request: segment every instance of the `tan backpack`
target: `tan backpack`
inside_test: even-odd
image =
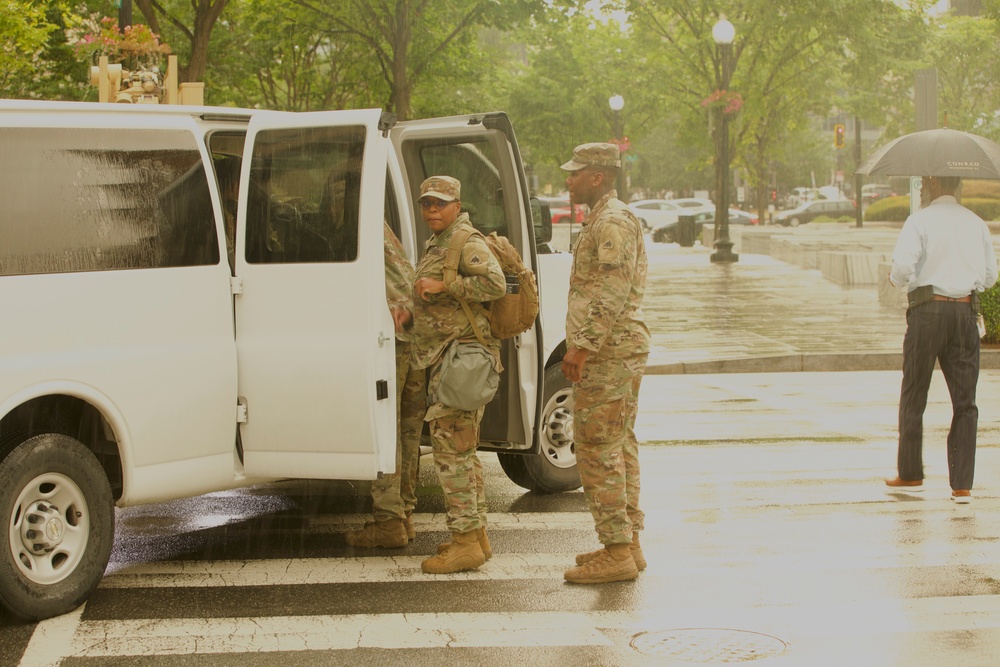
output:
[[[534,324],[539,311],[539,298],[535,274],[525,266],[518,252],[506,237],[499,236],[494,232],[484,237],[487,245],[498,261],[505,275],[507,286],[507,293],[499,299],[484,305],[490,320],[491,333],[498,339],[510,338],[524,332]],[[449,242],[443,273],[444,283],[449,284],[456,279],[462,249],[468,239],[476,230],[463,226],[454,232]],[[464,299],[460,299],[478,338],[482,342],[482,335],[477,329],[469,306]]]

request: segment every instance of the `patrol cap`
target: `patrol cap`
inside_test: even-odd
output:
[[[453,201],[460,200],[460,190],[461,186],[458,180],[449,176],[433,176],[424,180],[421,186],[419,199],[426,197],[435,197],[443,201]]]
[[[618,146],[610,143],[587,143],[578,146],[574,149],[572,159],[561,166],[561,169],[568,171],[576,171],[591,166],[621,168],[620,153]]]

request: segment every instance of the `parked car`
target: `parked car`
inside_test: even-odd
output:
[[[710,212],[714,213],[715,209],[715,204],[711,200],[703,198],[678,198],[669,200],[669,203],[681,208],[687,213],[693,213]]]
[[[758,225],[760,221],[758,215],[746,211],[735,209],[729,209],[729,225]]]
[[[686,209],[667,200],[657,199],[649,199],[632,202],[628,206],[640,221],[645,229],[650,230],[677,223],[678,216],[686,213]]]
[[[565,223],[575,219],[575,222],[582,223],[589,211],[589,207],[585,205],[571,205],[570,200],[566,197],[539,197],[539,200],[548,204],[551,214],[552,224]]]
[[[803,187],[796,187],[791,189],[785,201],[786,207],[791,208],[799,206],[808,201],[812,201],[818,198],[818,192],[815,188]]]
[[[862,186],[862,205],[866,207],[873,202],[886,197],[896,196],[896,194],[890,186],[882,184],[866,184]]]
[[[850,200],[838,200],[834,201],[824,200],[806,202],[793,209],[777,213],[774,217],[774,223],[793,227],[810,222],[819,217],[826,217],[834,219],[846,216],[851,217],[856,215],[856,207],[854,202]]]

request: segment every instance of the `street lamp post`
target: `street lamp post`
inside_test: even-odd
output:
[[[621,201],[626,201],[626,196],[625,189],[626,185],[625,176],[625,139],[623,123],[621,112],[624,107],[624,98],[617,94],[610,97],[608,102],[613,114],[613,130],[615,142],[619,147],[620,153],[621,167],[619,168],[616,186],[618,197]]]
[[[715,252],[710,256],[711,262],[738,262],[738,255],[732,252],[733,245],[729,235],[729,148],[728,115],[724,99],[717,101],[715,108],[717,115],[715,126],[716,209],[715,222],[718,238],[715,243]],[[735,35],[735,27],[723,17],[712,28],[712,35],[719,51],[721,70],[718,91],[722,94],[728,93],[734,65],[732,45]]]

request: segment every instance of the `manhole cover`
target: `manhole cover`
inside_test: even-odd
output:
[[[690,662],[717,663],[743,662],[780,655],[787,647],[786,643],[775,637],[748,631],[713,628],[687,628],[641,633],[632,638],[631,647],[644,654],[657,657],[671,657]]]

